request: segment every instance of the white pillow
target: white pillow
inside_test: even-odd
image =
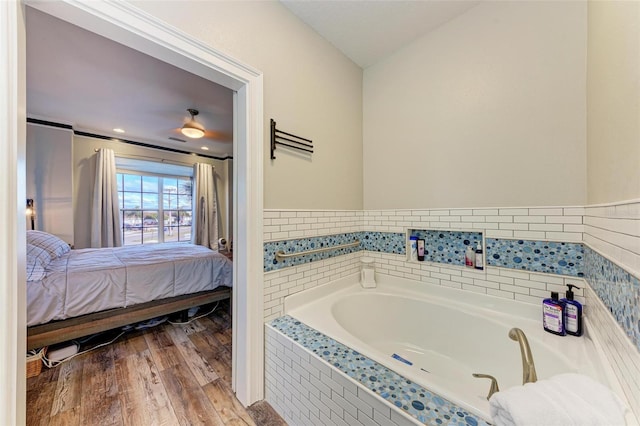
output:
[[[51,260],[52,260],[70,251],[70,248],[68,244],[57,236],[41,231],[29,230],[27,233],[27,243],[43,249],[49,254]]]
[[[27,281],[38,281],[43,279],[46,274],[46,266],[51,262],[51,258],[48,252],[41,248],[31,244],[27,244],[27,260],[26,265]]]

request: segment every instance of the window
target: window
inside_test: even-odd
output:
[[[124,171],[117,174],[119,203],[120,207],[123,238],[123,245],[130,245],[180,241],[191,241],[192,193],[192,180],[189,176],[179,177]]]

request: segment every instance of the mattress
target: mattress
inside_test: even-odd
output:
[[[42,280],[27,282],[27,325],[30,326],[114,308],[124,307],[165,298],[215,289],[220,286],[232,286],[232,263],[226,256],[202,246],[182,243],[157,244],[109,248],[73,250],[51,261]]]

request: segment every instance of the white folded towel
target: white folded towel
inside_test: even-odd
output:
[[[506,426],[510,425],[525,426],[572,426],[582,426],[625,425],[625,413],[627,408],[620,398],[609,389],[601,384],[586,376],[572,373],[568,373],[555,376],[549,379],[514,387],[494,394],[489,401],[491,414],[495,426]]]

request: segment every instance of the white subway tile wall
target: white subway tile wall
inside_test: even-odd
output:
[[[349,254],[269,272],[264,274],[264,318],[265,322],[284,315],[284,298],[289,295],[324,284],[342,277],[359,272],[360,268],[360,259],[363,255],[362,251]]]
[[[637,277],[640,277],[640,202],[634,202],[586,207],[583,220],[584,226],[583,242],[603,256]],[[586,294],[587,302],[586,313],[600,339],[604,343],[603,348],[615,374],[618,378],[633,412],[640,422],[640,356],[637,349],[631,342],[620,325],[615,320],[607,308],[593,290],[589,288]]]
[[[366,256],[374,258],[377,272],[385,274],[432,284],[439,285],[532,303],[540,303],[543,298],[549,297],[552,290],[562,293],[566,290],[566,284],[578,285],[581,289],[575,291],[576,299],[584,304],[583,289],[586,285],[585,281],[581,278],[515,270],[505,268],[489,267],[482,271],[468,268],[427,262],[407,262],[406,256],[374,252],[363,252]]]
[[[264,210],[264,242],[363,231],[383,232],[405,232],[408,228],[423,229],[464,230],[484,231],[486,237],[577,242],[582,242],[582,207],[530,208],[385,210],[356,211],[350,210]],[[359,258],[365,255],[374,257],[380,272],[416,279],[421,281],[533,303],[538,303],[552,291],[564,292],[566,283],[582,283],[580,279],[491,267],[481,272],[464,268],[433,263],[415,263],[407,262],[406,256],[368,252],[359,252],[348,255],[265,273],[264,278],[264,320],[269,321],[284,314],[284,297],[359,271]],[[561,226],[563,231],[532,231],[531,225],[550,224]]]
[[[265,325],[265,398],[290,426],[331,425],[349,426],[366,425],[412,426],[421,424],[400,413],[391,405],[355,382],[337,369],[331,368],[328,364],[268,325]]]
[[[640,356],[637,350],[628,338],[620,326],[612,316],[607,308],[591,288],[587,288],[586,297],[585,316],[590,323],[598,341],[602,342],[602,349],[610,363],[613,373],[616,375],[629,404],[638,421],[640,421]]]
[[[265,210],[263,218],[264,242],[299,238],[329,235],[362,231],[364,212],[351,210]]]
[[[586,207],[584,217],[584,242],[598,252],[636,276],[640,278],[640,201],[621,204]]]
[[[364,217],[363,230],[368,231],[395,232],[404,232],[406,228],[421,228],[451,230],[485,230],[485,237],[497,238],[529,239],[572,242],[582,242],[582,223],[583,207],[559,207],[557,208],[507,208],[481,209],[415,210],[374,210],[364,211]]]
[[[523,208],[338,211],[311,211],[265,210],[264,241],[273,241],[359,231],[404,232],[408,229],[429,229],[483,231],[488,238],[504,238],[575,242],[583,242],[599,253],[636,276],[640,276],[640,201],[602,206],[578,207],[537,207]],[[637,417],[640,415],[640,355],[605,306],[581,278],[568,277],[491,267],[481,271],[435,263],[407,262],[407,256],[373,252],[360,252],[271,272],[264,274],[265,295],[264,320],[269,321],[284,314],[283,301],[286,296],[359,271],[359,258],[365,255],[374,258],[379,272],[404,278],[538,304],[553,291],[564,292],[568,283],[576,284],[584,289],[576,293],[580,302],[586,302],[586,311],[591,322],[606,343],[604,349]],[[320,420],[333,419],[325,413],[318,412]],[[296,407],[305,407],[302,401],[292,400]],[[300,416],[293,424],[305,424]],[[322,402],[330,400],[330,395],[324,395]],[[383,423],[389,418],[385,414]]]

